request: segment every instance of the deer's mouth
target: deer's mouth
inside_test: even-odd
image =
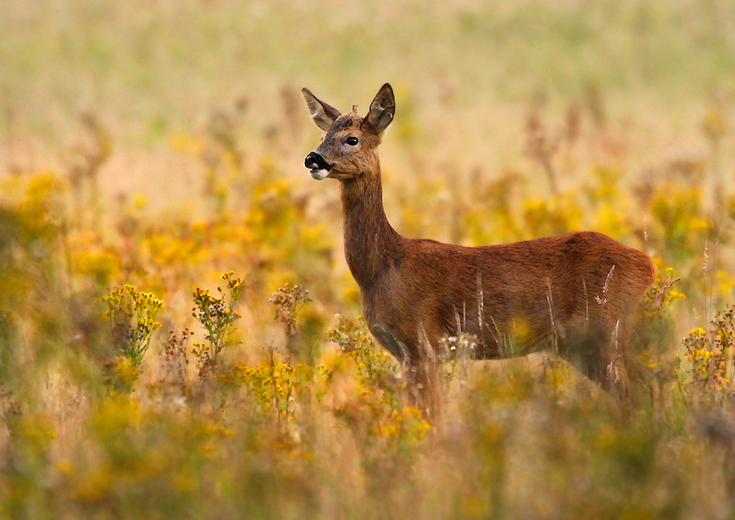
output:
[[[329,175],[330,171],[326,169],[311,169],[310,172],[311,176],[316,180],[323,180]]]
[[[315,152],[311,152],[306,157],[304,161],[304,166],[310,169],[311,177],[317,180],[322,180],[328,176],[331,170],[332,166],[327,163],[322,156]]]

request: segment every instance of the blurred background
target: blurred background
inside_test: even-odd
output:
[[[407,0],[388,3],[277,1],[142,2],[50,1],[28,2],[5,0],[0,30],[1,162],[8,171],[64,166],[64,154],[80,137],[80,112],[93,113],[110,135],[115,149],[99,175],[106,194],[145,192],[153,205],[192,198],[190,180],[196,178],[196,166],[171,146],[177,134],[199,135],[215,112],[242,106],[235,130],[251,162],[265,155],[274,157],[295,180],[305,177],[299,161],[318,138],[299,97],[303,85],[344,111],[356,103],[363,112],[382,83],[391,82],[399,93],[397,123],[383,151],[385,167],[400,172],[415,159],[426,177],[457,175],[479,166],[487,177],[495,177],[505,168],[525,168],[529,181],[538,176],[522,156],[528,111],[544,109],[550,132],[564,126],[569,110],[577,110],[581,132],[606,129],[618,139],[627,174],[639,176],[666,161],[706,159],[710,150],[700,125],[708,110],[718,110],[729,122],[732,115],[735,50],[735,6],[729,2],[702,0],[663,2],[619,1],[508,2],[452,1],[428,9],[422,2]],[[723,142],[723,167],[732,171],[733,139]],[[560,171],[560,184],[569,184]]]

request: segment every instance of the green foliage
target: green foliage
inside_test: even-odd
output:
[[[659,227],[664,246],[673,261],[681,262],[694,257],[702,252],[707,239],[711,241],[714,237],[714,224],[702,210],[702,193],[701,189],[666,184],[660,188],[651,202],[651,213],[655,222]]]
[[[194,342],[192,352],[198,360],[200,369],[200,375],[206,374],[216,366],[222,354],[223,349],[230,344],[228,337],[234,322],[243,317],[233,309],[246,285],[242,280],[234,277],[234,273],[229,272],[222,275],[222,279],[226,282],[225,290],[218,286],[219,297],[215,297],[206,289],[197,288],[193,293],[194,305],[192,315],[205,329],[205,340],[209,343]]]
[[[134,287],[128,284],[122,287],[114,287],[110,290],[109,294],[101,299],[108,307],[106,315],[109,320],[112,332],[112,337],[116,350],[119,354],[128,358],[138,367],[142,366],[143,358],[149,347],[153,332],[162,326],[155,319],[159,311],[163,306],[163,302],[150,293],[140,292]]]
[[[399,400],[405,399],[405,383],[396,360],[383,349],[377,345],[371,335],[367,332],[364,322],[357,323],[339,314],[337,326],[329,330],[329,340],[337,344],[341,350],[353,359],[357,370],[359,384],[358,388],[362,396],[369,400],[376,396],[376,402],[387,404],[388,408],[393,411],[399,409]]]
[[[685,388],[690,398],[708,401],[713,401],[719,404],[730,402],[733,394],[733,380],[735,352],[735,306],[730,305],[727,309],[717,313],[708,331],[702,328],[695,328],[683,340],[684,352],[683,359],[679,360],[679,369],[682,378],[679,384]]]
[[[236,381],[259,406],[264,414],[273,414],[284,432],[288,431],[294,426],[297,416],[305,401],[313,397],[318,404],[328,392],[332,377],[332,372],[323,364],[316,367],[298,362],[295,366],[286,363],[278,353],[272,350],[270,360],[263,362],[260,366],[252,367],[242,362],[235,366]]]
[[[269,301],[277,307],[276,314],[276,319],[284,325],[286,337],[291,338],[295,331],[297,317],[299,311],[303,305],[311,301],[308,295],[308,290],[296,285],[292,287],[289,283],[278,289],[277,292],[273,293]]]

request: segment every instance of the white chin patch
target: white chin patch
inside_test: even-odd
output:
[[[329,171],[325,169],[311,169],[310,173],[313,179],[319,180],[323,180],[324,179],[329,175]]]

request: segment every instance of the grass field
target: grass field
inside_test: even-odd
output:
[[[424,2],[187,1],[123,2],[6,0],[0,20],[0,518],[403,518],[726,519],[735,516],[734,310],[735,118],[735,4],[718,0],[510,2],[453,1],[429,8]],[[386,80],[395,86],[398,111],[381,150],[386,212],[400,234],[472,245],[508,242],[579,229],[598,230],[655,258],[658,278],[642,306],[633,348],[643,370],[634,407],[623,407],[549,353],[501,362],[448,361],[441,369],[443,413],[431,418],[409,406],[401,367],[375,344],[361,320],[360,294],[344,262],[337,182],[312,182],[302,162],[320,139],[298,92],[303,85],[344,112],[357,102],[361,114]]]

